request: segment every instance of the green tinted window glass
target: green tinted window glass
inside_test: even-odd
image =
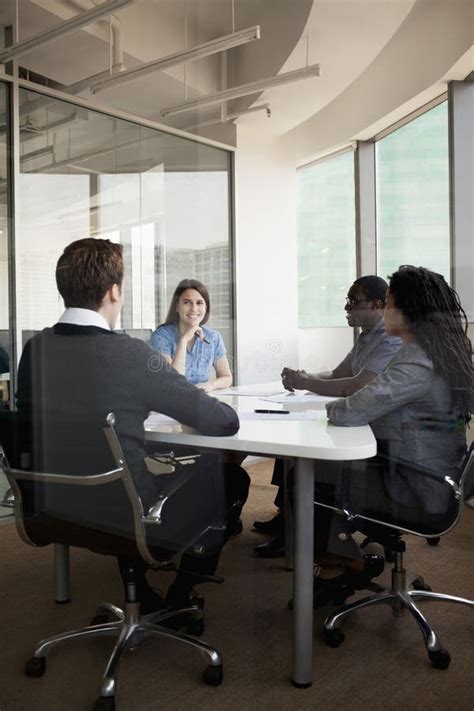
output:
[[[384,277],[396,270],[402,264],[411,264],[427,267],[442,274],[449,280],[450,274],[449,190],[448,133],[448,102],[444,102],[377,142],[376,148],[377,194],[377,231],[378,273]]]
[[[298,204],[297,219],[299,327],[322,327],[345,326],[344,298],[350,285],[356,277],[355,243],[354,155],[351,151],[298,170]]]

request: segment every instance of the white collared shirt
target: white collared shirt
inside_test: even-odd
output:
[[[107,330],[111,330],[110,326],[102,315],[95,311],[83,308],[71,307],[72,308],[67,308],[60,318],[58,323],[64,323],[81,326],[95,326]]]

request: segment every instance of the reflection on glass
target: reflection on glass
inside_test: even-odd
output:
[[[11,348],[11,336],[9,318],[8,246],[7,157],[7,136],[5,123],[7,114],[7,86],[0,82],[0,113],[4,119],[0,123],[0,410],[10,409],[10,374]],[[11,516],[13,509],[2,506],[3,499],[10,486],[0,464],[0,519]]]
[[[7,142],[6,125],[1,125],[0,130],[0,410],[9,406],[9,381],[11,350],[11,339],[9,323],[9,300],[8,249],[8,211],[7,194]],[[7,113],[7,88],[5,84],[0,84],[0,114],[5,117]]]
[[[354,161],[351,151],[298,170],[298,210],[297,214],[298,264],[299,327],[324,327],[345,326],[344,298],[350,285],[354,281],[356,272],[355,253]]]
[[[18,307],[19,332],[26,336],[55,322],[64,308],[55,288],[54,267],[62,250],[70,241],[88,236],[108,238],[123,244],[126,269],[125,284],[125,302],[118,328],[145,339],[165,317],[168,303],[177,283],[184,277],[196,278],[208,284],[213,304],[211,326],[222,332],[228,351],[232,355],[232,274],[229,217],[229,154],[224,151],[46,97],[21,89],[21,121],[30,128],[21,135],[21,235],[17,250],[20,263]]]
[[[393,272],[402,264],[422,265],[442,274],[450,281],[449,191],[448,120],[448,102],[444,102],[377,142],[376,148],[377,200],[377,237],[378,273],[384,277]]]

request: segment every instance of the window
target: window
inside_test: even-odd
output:
[[[355,243],[355,223],[354,160],[352,150],[298,170],[298,208],[297,217],[299,326],[303,328],[345,326],[344,297],[356,274]]]
[[[377,253],[378,273],[384,277],[396,270],[401,264],[421,265],[443,274],[449,280],[450,274],[449,187],[448,124],[448,111],[447,102],[443,102],[380,140],[376,143],[377,239]]]

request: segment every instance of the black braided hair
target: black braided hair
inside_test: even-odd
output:
[[[443,377],[448,383],[451,389],[454,404],[467,423],[471,418],[473,374],[472,363],[472,344],[467,335],[467,318],[456,291],[448,285],[443,276],[425,268],[403,265],[389,277],[389,289],[394,299],[395,305],[402,312],[413,335],[433,363],[434,371]]]

